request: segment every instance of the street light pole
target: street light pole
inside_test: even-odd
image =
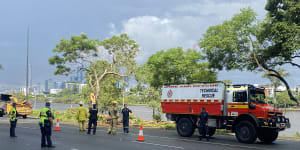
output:
[[[28,102],[28,97],[29,91],[28,86],[29,72],[29,66],[28,68],[29,62],[29,28],[28,26],[27,33],[27,54],[26,69],[26,102]]]

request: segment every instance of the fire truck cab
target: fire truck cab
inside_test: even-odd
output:
[[[266,99],[264,89],[247,84],[235,85],[226,85],[222,82],[204,83],[177,84],[167,84],[163,86],[161,106],[164,113],[166,113],[168,119],[176,122],[177,131],[180,136],[187,137],[192,136],[196,127],[197,118],[201,111],[201,107],[205,107],[207,112],[209,113],[209,119],[208,123],[209,129],[209,135],[212,137],[217,129],[226,129],[234,132],[238,141],[244,143],[254,143],[258,137],[263,143],[271,143],[276,140],[278,136],[278,132],[290,127],[289,119],[284,117],[282,111],[271,106],[265,103]]]

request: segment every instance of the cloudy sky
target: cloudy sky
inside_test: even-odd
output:
[[[192,48],[199,40],[208,27],[212,25],[217,25],[230,18],[242,8],[249,7],[253,8],[258,15],[258,19],[262,20],[265,16],[266,12],[264,8],[266,0],[158,0],[111,0],[107,1],[93,0],[32,0],[20,1],[12,0],[4,1],[0,1],[0,53],[0,63],[4,68],[0,73],[0,86],[21,86],[25,84],[26,57],[26,32],[28,25],[30,28],[30,63],[32,67],[32,77],[33,83],[44,83],[44,80],[50,78],[54,79],[61,78],[53,75],[54,67],[48,64],[48,58],[53,55],[52,50],[61,38],[68,38],[72,35],[78,35],[85,32],[90,38],[104,39],[120,33],[126,33],[140,45],[142,50],[137,59],[138,63],[144,63],[150,55],[162,49],[166,49],[179,46],[186,48]],[[219,72],[219,80],[229,79],[236,83],[268,83],[268,79],[262,79],[260,74],[245,72],[234,71],[228,72]],[[287,81],[293,86],[299,83],[296,78],[300,76],[300,72],[295,68],[288,67],[287,69],[291,74]]]

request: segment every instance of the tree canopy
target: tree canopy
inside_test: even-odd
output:
[[[145,65],[147,73],[149,80],[150,85],[156,88],[160,87],[166,83],[180,83],[193,82],[210,81],[214,81],[218,78],[216,77],[217,73],[209,69],[208,68],[209,64],[205,62],[201,62],[204,58],[200,53],[190,49],[185,51],[180,47],[172,48],[165,51],[163,50],[156,53],[149,57],[149,58]]]
[[[68,75],[75,72],[79,70],[84,70],[87,77],[87,82],[90,88],[90,92],[94,94],[97,100],[99,100],[99,94],[103,93],[99,91],[103,88],[101,88],[105,82],[101,83],[104,78],[108,75],[125,76],[130,76],[135,70],[135,64],[136,66],[135,58],[139,51],[139,47],[134,40],[132,40],[125,34],[123,34],[99,41],[98,39],[89,39],[86,34],[82,34],[79,36],[72,36],[70,40],[66,39],[62,39],[59,44],[58,43],[52,52],[57,53],[49,59],[49,63],[56,66],[56,71],[53,73],[56,75]]]
[[[286,80],[276,70],[276,68],[287,63],[283,61],[289,61],[293,57],[297,56],[299,49],[298,45],[299,43],[299,35],[291,34],[290,30],[291,28],[296,29],[293,25],[286,31],[279,28],[273,28],[275,24],[282,24],[270,16],[274,16],[272,11],[268,12],[268,16],[263,23],[258,23],[255,12],[249,8],[245,9],[241,9],[241,13],[234,15],[231,20],[225,21],[219,25],[209,27],[209,28],[200,40],[199,45],[201,49],[206,55],[206,57],[211,67],[220,70],[226,69],[227,70],[231,70],[235,69],[253,71],[264,71],[268,76],[272,76],[284,83],[292,100],[296,101],[295,97],[291,94],[290,88]],[[272,1],[269,1],[266,7],[267,11],[272,2]],[[287,5],[285,9],[293,9]],[[287,25],[289,21],[284,21]],[[286,40],[290,41],[284,43],[282,43]],[[289,43],[293,46],[287,46]],[[281,47],[286,45],[286,48]]]

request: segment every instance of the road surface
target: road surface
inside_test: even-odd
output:
[[[231,136],[215,135],[209,142],[203,141],[198,141],[196,134],[192,137],[188,138],[179,137],[175,130],[144,129],[144,134],[145,142],[138,142],[136,141],[138,134],[138,129],[134,128],[128,135],[123,135],[119,129],[117,136],[107,135],[106,133],[107,129],[101,127],[97,129],[96,135],[88,135],[84,132],[79,132],[76,126],[66,125],[60,124],[61,131],[53,133],[52,139],[55,146],[54,150],[129,150],[179,150],[183,149],[186,150],[197,150],[201,149],[216,150],[280,150],[284,149],[287,150],[297,150],[300,146],[300,142],[277,140],[272,145],[267,145],[257,142],[254,144],[243,144],[236,141],[235,137]],[[40,132],[37,119],[19,119],[16,131],[17,138],[9,138],[9,129],[8,118],[0,118],[0,149],[7,150],[5,149],[16,150],[31,150],[48,149],[46,148],[40,148]]]

